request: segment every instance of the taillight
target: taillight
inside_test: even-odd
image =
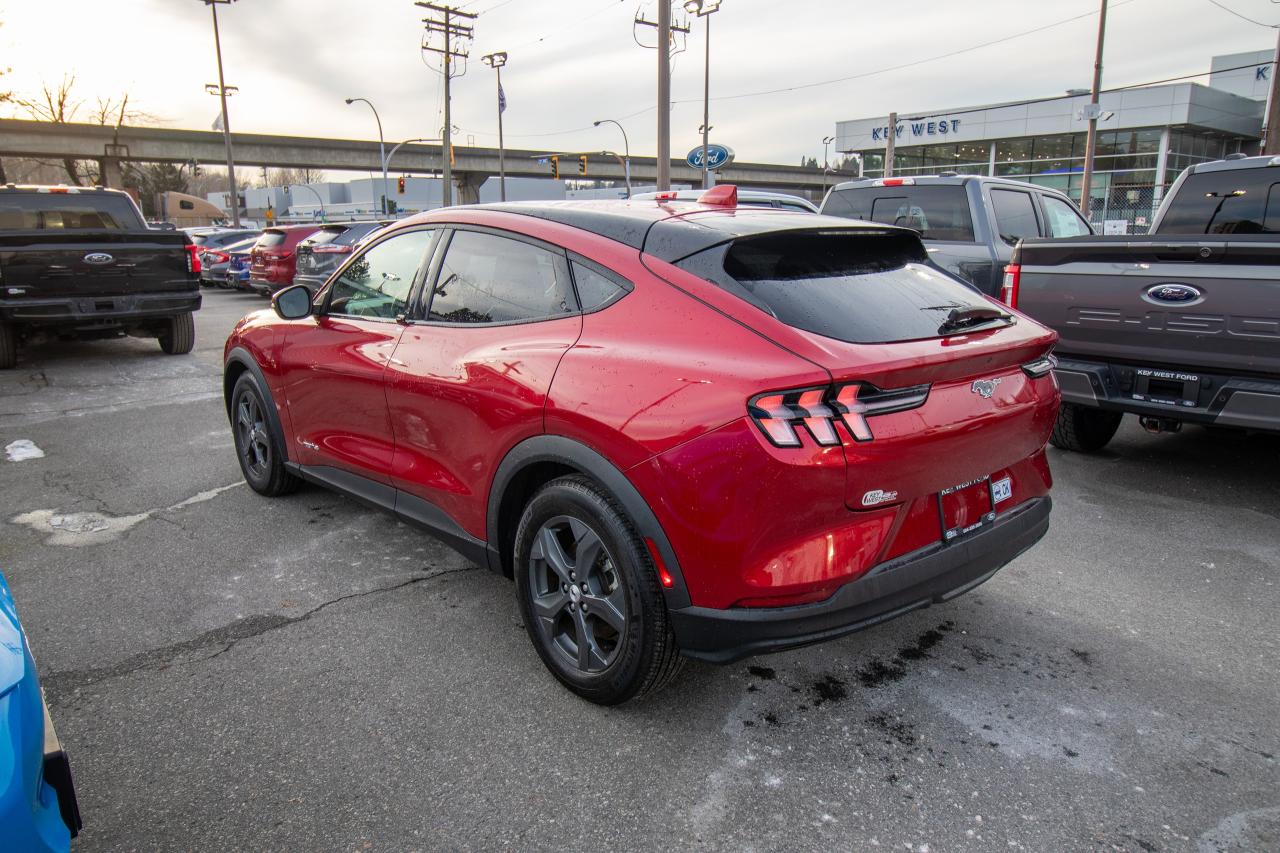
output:
[[[312,254],[347,254],[352,251],[352,247],[345,245],[322,244],[311,248]]]
[[[1020,264],[1010,264],[1005,266],[1000,295],[1000,300],[1010,307],[1017,308],[1019,295],[1020,279]]]
[[[797,427],[803,427],[819,446],[840,445],[840,438],[835,428],[836,422],[843,422],[853,438],[860,442],[874,440],[867,418],[917,408],[927,400],[930,385],[882,390],[868,384],[855,382],[837,386],[799,389],[758,395],[748,402],[748,411],[752,419],[772,444],[779,447],[793,448],[803,445]]]
[[[1052,355],[1046,355],[1045,357],[1021,366],[1022,371],[1031,378],[1040,378],[1050,373],[1053,368],[1057,366],[1057,359]]]
[[[217,264],[229,262],[230,255],[226,253],[218,251],[205,252],[202,258],[202,262]]]
[[[889,187],[908,186],[915,185],[915,178],[887,178],[876,180],[872,182],[872,186],[883,187]]]
[[[188,243],[185,247],[187,251],[187,269],[188,273],[197,274],[201,272],[201,265],[198,251],[198,247],[194,244]]]

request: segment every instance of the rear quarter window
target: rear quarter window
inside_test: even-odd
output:
[[[990,309],[993,304],[963,283],[929,264],[923,245],[916,236],[900,231],[788,232],[741,239],[703,251],[676,263],[681,267],[712,282],[789,325],[830,338],[860,344],[893,342],[943,337],[942,325],[952,310]]]
[[[821,213],[909,228],[917,232],[926,240],[957,242],[975,242],[967,192],[962,185],[930,186],[904,185],[896,187],[856,187],[832,191],[823,206]]]

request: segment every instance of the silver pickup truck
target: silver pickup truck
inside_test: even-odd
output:
[[[1280,157],[1263,156],[1210,162],[1189,168],[1175,181],[1156,215],[1151,235],[1022,240],[1006,268],[1001,300],[1059,332],[1057,373],[1063,402],[1051,443],[1066,450],[1096,451],[1113,437],[1125,413],[1136,414],[1148,432],[1177,431],[1184,422],[1280,433]]]

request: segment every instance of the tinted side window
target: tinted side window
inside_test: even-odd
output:
[[[974,242],[974,235],[967,194],[963,186],[904,186],[853,188],[830,192],[821,213],[908,227],[917,231],[926,240]]]
[[[1275,168],[1268,167],[1207,172],[1188,176],[1173,199],[1158,229],[1159,234],[1231,234],[1275,233],[1280,226],[1280,211],[1273,208],[1280,193],[1273,191],[1278,182]],[[1268,209],[1268,195],[1272,206]]]
[[[524,321],[564,315],[576,311],[562,255],[520,241],[480,232],[456,231],[450,241],[437,278],[429,308],[429,320],[457,323],[491,323]]]
[[[346,316],[391,319],[404,312],[415,279],[434,235],[434,231],[426,230],[400,234],[374,246],[348,264],[331,284],[327,313]]]
[[[1029,193],[1018,191],[991,189],[990,195],[999,235],[1002,240],[1011,245],[1023,238],[1033,238],[1039,236],[1039,229],[1033,203]]]
[[[588,312],[606,304],[628,291],[625,287],[611,278],[577,261],[571,262],[572,272],[582,310]]]
[[[1069,237],[1090,235],[1091,231],[1083,219],[1070,205],[1055,197],[1046,195],[1041,196],[1047,220],[1048,236],[1053,237]]]

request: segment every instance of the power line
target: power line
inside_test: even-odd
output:
[[[1273,29],[1280,28],[1280,25],[1274,24],[1268,24],[1246,16],[1228,7],[1217,0],[1208,0],[1209,3],[1235,16],[1236,17],[1254,24],[1260,26]]]

